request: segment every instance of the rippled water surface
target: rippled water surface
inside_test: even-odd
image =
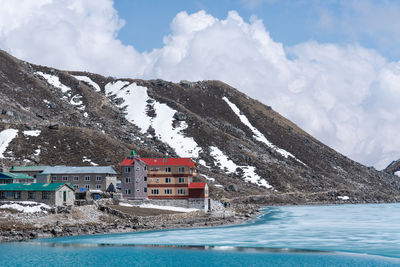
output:
[[[381,204],[377,205],[347,205],[272,207],[266,208],[262,216],[250,224],[208,228],[158,231],[90,236],[70,237],[36,240],[31,242],[4,244],[0,244],[0,254],[3,262],[18,265],[19,261],[28,265],[48,264],[61,265],[69,263],[79,266],[104,264],[110,266],[138,265],[185,266],[266,266],[270,265],[283,266],[303,265],[310,266],[400,266],[400,204]],[[137,245],[159,245],[156,247]]]

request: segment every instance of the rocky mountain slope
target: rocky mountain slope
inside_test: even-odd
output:
[[[174,83],[161,80],[145,80],[108,77],[84,72],[62,71],[21,61],[2,51],[0,57],[0,156],[4,165],[21,164],[113,165],[118,171],[121,160],[133,149],[142,157],[182,156],[195,158],[201,171],[198,179],[210,181],[212,197],[264,202],[290,203],[350,201],[355,202],[400,201],[400,181],[398,177],[366,167],[349,159],[323,144],[277,113],[272,108],[252,99],[221,81],[207,81]]]

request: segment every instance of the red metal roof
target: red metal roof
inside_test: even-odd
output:
[[[132,166],[134,163],[134,159],[125,158],[121,164],[121,166]]]
[[[190,159],[192,158],[140,158],[138,159],[144,162],[148,165],[152,166],[169,165],[186,166],[191,167],[195,167],[195,163]]]
[[[207,184],[204,182],[193,182],[189,184],[189,189],[203,189],[205,188]]]

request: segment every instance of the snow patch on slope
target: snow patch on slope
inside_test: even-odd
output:
[[[73,77],[81,81],[85,82],[91,86],[96,90],[94,91],[100,92],[101,90],[98,84],[93,81],[88,77],[87,76],[83,76],[73,75]]]
[[[201,149],[197,144],[192,137],[186,137],[183,132],[188,127],[187,123],[182,121],[175,125],[173,125],[174,120],[173,116],[177,111],[164,104],[156,101],[148,96],[146,87],[139,86],[134,83],[130,84],[124,81],[118,81],[116,82],[107,84],[105,87],[106,95],[114,95],[117,97],[123,98],[125,102],[121,106],[126,105],[126,109],[127,113],[126,118],[133,123],[140,127],[142,133],[146,133],[150,126],[155,130],[155,136],[172,147],[179,156],[184,157],[192,157],[197,158]],[[148,116],[147,111],[151,107],[157,115],[153,117]]]
[[[267,139],[258,129],[253,126],[245,115],[241,112],[239,108],[226,97],[221,98],[228,104],[233,111],[239,118],[243,124],[247,126],[253,133],[254,138],[259,141],[265,144],[272,149],[286,158],[290,157],[289,156],[293,158],[304,165],[306,165],[304,163],[297,159],[294,155],[287,151],[274,145],[269,141]]]
[[[25,130],[27,131],[23,131],[23,133],[25,136],[29,136],[36,137],[40,135],[41,131],[39,130]]]
[[[59,81],[59,77],[54,75],[48,74],[46,74],[42,72],[39,71],[35,73],[41,76],[47,80],[47,82],[55,87],[60,89],[63,93],[67,93],[71,88],[63,84]]]
[[[87,162],[93,166],[98,166],[98,164],[93,162],[91,162],[93,161],[86,156],[83,156],[82,161],[83,162]]]
[[[230,173],[235,173],[237,168],[239,168],[243,170],[243,172],[244,180],[251,183],[261,186],[263,186],[269,189],[272,189],[272,186],[268,184],[266,180],[262,178],[255,172],[256,168],[252,166],[240,166],[236,164],[225,155],[218,147],[212,146],[210,148],[211,151],[210,154],[215,160],[215,165],[219,166],[223,169],[227,169],[225,170]]]
[[[9,144],[18,134],[18,130],[14,129],[7,129],[0,132],[0,158],[4,158],[3,154],[6,150]]]
[[[78,109],[80,110],[84,110],[86,108],[83,104],[82,100],[82,96],[78,94],[76,95],[72,95],[71,92],[71,88],[61,83],[58,76],[49,74],[46,74],[42,72],[39,71],[35,73],[39,75],[46,79],[48,83],[61,90],[63,94],[67,94],[70,99],[69,102],[67,97],[65,96],[61,97],[66,101],[67,101]],[[43,100],[46,104],[50,103],[46,100],[47,101]]]

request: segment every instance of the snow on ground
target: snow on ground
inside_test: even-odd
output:
[[[39,155],[41,152],[41,150],[39,146],[34,152],[34,156],[39,156]]]
[[[22,201],[18,202],[13,202],[1,205],[0,209],[11,209],[26,213],[42,212],[47,213],[46,209],[47,210],[51,209],[51,207],[43,203],[40,203],[28,201]]]
[[[128,203],[121,202],[120,201],[119,206],[129,207],[133,207],[135,206]]]
[[[91,162],[93,161],[86,156],[83,156],[82,161],[83,162],[87,162],[91,164],[93,166],[98,166],[98,164],[93,162]]]
[[[337,198],[341,200],[349,200],[349,197],[347,196],[338,196]]]
[[[294,155],[287,151],[274,145],[269,141],[267,139],[258,129],[253,126],[245,115],[241,112],[239,108],[226,97],[221,98],[226,102],[237,116],[238,116],[242,123],[246,125],[253,133],[254,138],[259,141],[262,142],[286,158],[290,157],[289,156],[293,158],[304,165],[306,165],[304,163],[297,159]]]
[[[202,176],[208,181],[212,183],[215,183],[215,178],[208,177],[207,175],[201,174],[200,175]]]
[[[9,144],[18,134],[18,130],[14,129],[7,129],[0,132],[0,158],[4,158],[4,156],[3,154],[6,150]]]
[[[115,94],[125,86],[129,84],[131,82],[126,81],[122,81],[118,80],[119,81],[113,82],[108,83],[105,87],[105,94],[108,95]]]
[[[268,184],[266,180],[262,178],[255,172],[256,168],[251,166],[240,166],[236,164],[225,155],[218,147],[212,146],[210,148],[211,152],[210,155],[215,159],[215,163],[216,165],[221,167],[221,169],[225,169],[230,173],[235,173],[237,168],[241,168],[243,170],[244,174],[244,180],[251,183],[261,186],[263,186],[269,189],[272,189],[272,186]]]
[[[114,83],[110,83],[105,86],[107,95],[113,94],[125,100],[123,106],[127,105],[127,119],[141,128],[141,132],[145,133],[150,126],[155,129],[155,134],[160,140],[169,144],[180,157],[192,157],[197,158],[201,149],[194,140],[193,138],[185,136],[183,132],[188,126],[186,122],[181,121],[176,127],[173,127],[173,116],[176,111],[167,105],[158,102],[148,96],[146,87],[139,86],[134,83],[127,86],[128,82],[118,81]],[[146,112],[149,108],[148,105],[152,105],[152,107],[156,113],[156,117],[149,117]],[[154,101],[150,104],[145,101],[149,100]]]
[[[128,203],[121,202],[120,201],[119,206],[130,207],[136,207],[153,209],[168,210],[180,212],[187,212],[198,211],[198,209],[192,208],[187,208],[171,206],[165,206],[150,204],[146,203],[146,204],[137,205],[133,205]]]
[[[23,134],[27,136],[31,136],[36,137],[40,135],[41,131],[39,130],[25,130],[27,131],[23,131]]]
[[[101,90],[98,84],[91,80],[89,77],[85,76],[77,76],[73,75],[73,77],[81,81],[85,82],[91,86],[96,90],[94,91],[100,92]]]
[[[142,204],[138,206],[141,208],[149,208],[153,209],[168,210],[180,212],[189,212],[198,211],[198,209],[192,208],[187,208],[171,206],[164,206],[149,204]]]
[[[79,106],[83,104],[82,100],[82,96],[80,95],[75,95],[71,98],[70,103],[70,104],[75,106]]]
[[[58,88],[64,93],[66,93],[71,90],[71,88],[63,84],[59,81],[59,77],[54,75],[48,74],[46,74],[42,72],[39,71],[35,73],[38,74],[46,79],[48,83],[52,85],[57,88]]]
[[[198,162],[199,164],[207,168],[210,168],[210,166],[208,166],[206,162],[202,159],[201,158]]]

